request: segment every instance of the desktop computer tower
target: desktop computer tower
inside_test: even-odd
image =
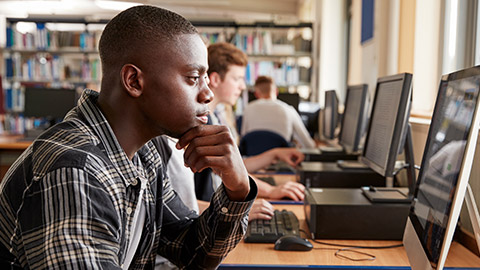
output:
[[[344,169],[338,166],[337,163],[327,162],[302,162],[300,166],[297,170],[298,181],[308,187],[346,188],[359,188],[365,186],[375,186],[380,187],[385,186],[386,182],[385,178],[369,168],[354,168]]]
[[[313,239],[340,239],[363,240],[401,240],[402,238],[408,214],[410,207],[410,203],[372,203],[364,196],[361,189],[317,188],[307,188],[305,192],[306,197],[304,203],[305,216]]]

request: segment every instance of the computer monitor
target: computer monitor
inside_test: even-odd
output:
[[[410,112],[412,75],[408,73],[404,73],[395,75],[383,77],[377,80],[376,90],[370,119],[367,131],[367,135],[363,152],[360,158],[362,162],[381,175],[385,177],[393,177],[394,169],[398,154],[403,150],[404,144],[408,129],[407,127]]]
[[[76,105],[77,97],[75,89],[38,88],[32,87],[26,87],[24,94],[25,100],[23,113],[25,117],[46,118],[50,124],[61,121],[68,111]]]
[[[279,93],[277,96],[278,99],[294,107],[298,113],[299,109],[300,97],[298,93]]]
[[[366,130],[368,119],[369,106],[368,87],[365,83],[361,85],[349,86],[347,90],[345,105],[339,138],[339,143],[347,153],[357,152],[363,148],[361,142]]]
[[[329,90],[325,92],[325,103],[323,111],[323,135],[325,139],[330,140],[335,139],[335,133],[338,122],[339,115],[338,114],[338,108],[339,104],[337,96],[335,90]]]
[[[298,93],[279,93],[277,96],[278,99],[294,107],[298,113],[299,111],[300,97]],[[257,99],[254,92],[248,92],[248,101],[250,102]]]
[[[412,269],[442,269],[444,265],[456,226],[467,186],[473,162],[479,127],[479,109],[480,66],[478,66],[442,76],[436,103],[428,135],[413,201],[410,210],[404,234],[403,241]]]

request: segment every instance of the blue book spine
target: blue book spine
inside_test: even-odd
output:
[[[12,108],[12,90],[11,88],[7,88],[6,90],[5,88],[5,98],[6,108],[7,110],[11,110]]]
[[[12,78],[14,76],[13,69],[13,62],[11,57],[7,57],[5,60],[6,74],[6,78]]]
[[[9,25],[6,30],[6,47],[9,48],[13,47],[14,43],[14,36],[13,38],[14,32],[13,30]]]

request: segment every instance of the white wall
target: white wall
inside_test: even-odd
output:
[[[346,90],[346,54],[347,50],[346,41],[346,0],[322,0],[319,8],[320,12],[320,39],[319,68],[319,79],[320,103],[323,104],[324,91],[327,90],[335,89],[340,100],[343,102]]]
[[[435,0],[422,0],[416,2],[416,18],[414,49],[414,59],[413,98],[413,102],[412,107],[413,113],[426,114],[431,114],[435,100],[436,92],[437,92],[440,78],[440,63],[439,59],[440,53],[440,30],[441,21],[440,17],[441,13],[441,1]]]
[[[352,24],[350,40],[350,52],[348,85],[363,83],[369,84],[370,97],[373,97],[377,80],[380,77],[397,74],[398,70],[398,47],[399,25],[399,0],[385,1],[375,1],[374,22],[374,33],[373,38],[361,44],[360,42],[361,30],[361,0],[353,0],[351,8]]]
[[[353,0],[351,4],[350,11],[351,20],[350,33],[349,56],[348,72],[348,76],[347,85],[356,85],[365,83],[362,77],[362,58],[361,31],[361,0]]]

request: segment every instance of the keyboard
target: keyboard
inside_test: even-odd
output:
[[[284,235],[295,235],[300,236],[299,225],[298,219],[293,212],[285,210],[275,210],[273,218],[270,220],[264,220],[258,219],[250,221],[248,226],[246,235],[244,240],[248,243],[274,243],[280,237]]]

